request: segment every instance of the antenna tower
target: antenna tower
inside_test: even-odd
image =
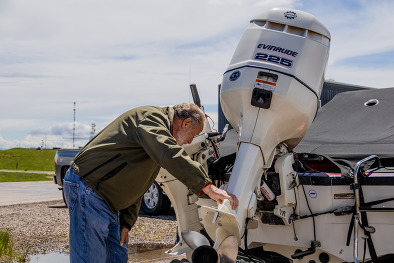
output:
[[[74,110],[73,108],[74,115],[73,130],[73,150],[75,147],[75,126],[76,116],[75,118],[76,114],[76,102],[74,102]]]
[[[92,139],[95,135],[96,129],[96,125],[93,121],[91,124],[91,130],[90,139]]]

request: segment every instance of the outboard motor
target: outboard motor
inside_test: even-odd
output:
[[[234,212],[226,201],[216,209],[209,207],[202,207],[202,219],[206,231],[215,242],[216,250],[228,236],[235,236],[239,244],[244,231],[247,218],[253,217],[257,205],[255,190],[259,189],[262,176],[266,170],[272,166],[274,159],[283,158],[276,161],[278,172],[283,174],[280,179],[282,194],[277,197],[279,205],[276,211],[286,222],[288,218],[286,207],[295,203],[294,191],[288,187],[292,183],[292,178],[285,177],[292,171],[291,165],[294,161],[292,154],[288,154],[302,139],[315,116],[319,106],[319,100],[324,80],[324,73],[329,54],[330,34],[326,27],[312,15],[301,11],[290,9],[272,9],[258,15],[251,20],[238,45],[228,68],[224,74],[220,95],[223,112],[232,126],[239,134],[237,157],[226,189],[237,196],[239,200],[239,206]]]

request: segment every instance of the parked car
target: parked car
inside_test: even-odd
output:
[[[171,207],[171,203],[167,196],[163,190],[157,182],[154,182],[144,195],[141,205],[141,209],[145,214],[150,215],[158,215],[167,213]],[[66,172],[70,166],[71,161],[72,161],[79,151],[78,149],[59,149],[56,153],[54,161],[55,170],[55,174],[53,176],[54,183],[57,184],[62,192],[63,199],[67,207],[67,203],[64,197],[63,184],[63,180]]]

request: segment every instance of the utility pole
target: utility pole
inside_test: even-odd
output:
[[[76,116],[75,118],[76,114],[76,102],[74,102],[74,110],[73,108],[74,115],[73,130],[73,150],[75,147],[75,126]]]

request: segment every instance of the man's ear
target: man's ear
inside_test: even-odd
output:
[[[182,128],[189,128],[192,124],[192,120],[191,118],[187,118],[183,120],[182,123]]]

